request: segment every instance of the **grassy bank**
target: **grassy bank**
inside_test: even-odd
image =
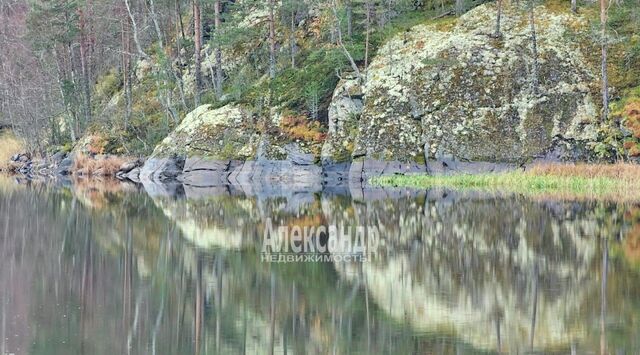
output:
[[[629,164],[599,165],[578,164],[552,164],[533,166],[525,171],[521,170],[501,173],[471,174],[461,174],[446,176],[432,176],[423,174],[386,176],[371,179],[372,185],[385,186],[425,188],[441,187],[455,189],[464,189],[511,192],[532,195],[550,196],[572,198],[599,198],[619,200],[640,200],[640,166]]]

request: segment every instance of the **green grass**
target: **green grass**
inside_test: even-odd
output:
[[[633,190],[637,190],[635,186],[631,186],[626,182],[609,177],[594,177],[539,175],[522,172],[508,172],[504,173],[478,174],[462,174],[446,176],[435,176],[418,174],[414,175],[397,175],[372,178],[369,183],[379,186],[426,188],[441,187],[456,189],[468,189],[513,192],[527,194],[559,193],[580,196],[610,196],[629,191],[630,195],[634,195]]]

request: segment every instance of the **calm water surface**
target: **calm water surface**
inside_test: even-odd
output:
[[[378,354],[555,353],[640,354],[640,204],[598,201],[576,202],[463,192],[344,189],[328,192],[255,191],[228,187],[201,189],[178,186],[144,188],[114,183],[82,182],[65,187],[34,183],[21,185],[2,177],[0,181],[0,354]],[[278,225],[376,225],[380,230],[384,249],[367,263],[264,263],[260,259],[265,220],[269,217]]]

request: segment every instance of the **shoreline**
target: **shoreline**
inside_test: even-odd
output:
[[[480,174],[458,174],[442,175],[412,174],[374,177],[368,181],[371,185],[383,187],[398,187],[423,189],[436,188],[446,188],[458,190],[500,191],[532,196],[552,195],[563,196],[571,196],[578,199],[609,199],[629,201],[640,201],[640,165],[627,163],[603,164],[569,163],[564,164],[555,163],[551,164],[535,165],[526,169]]]
[[[32,180],[43,178],[47,180],[97,180],[111,179],[143,185],[151,194],[170,195],[177,185],[187,189],[202,190],[228,187],[272,193],[283,190],[294,192],[355,190],[385,188],[472,190],[483,192],[520,194],[531,197],[547,197],[553,199],[586,200],[640,201],[640,165],[631,163],[597,164],[576,162],[556,163],[542,162],[520,167],[508,166],[491,171],[470,172],[464,171],[444,173],[434,172],[431,166],[396,162],[368,160],[322,165],[310,161],[302,163],[289,160],[252,160],[248,161],[218,160],[198,157],[184,158],[153,158],[147,159],[109,155],[80,155],[71,154],[56,154],[45,159],[32,159],[27,153],[11,157],[15,168],[4,173]],[[478,166],[489,163],[476,162]]]

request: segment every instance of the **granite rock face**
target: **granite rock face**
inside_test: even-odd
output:
[[[397,36],[382,47],[371,65],[364,91],[365,99],[354,155],[383,160],[414,161],[434,165],[432,171],[457,169],[494,170],[527,162],[546,155],[553,147],[555,140],[582,142],[597,140],[597,110],[591,93],[598,80],[576,44],[566,39],[576,32],[589,30],[586,21],[579,16],[555,13],[542,6],[536,8],[537,58],[533,55],[530,31],[525,13],[509,6],[505,8],[502,23],[502,37],[493,38],[496,11],[493,5],[482,5],[472,10],[453,23],[440,25],[419,25]],[[537,59],[537,87],[534,66]]]
[[[354,78],[350,78],[341,80],[334,91],[328,112],[328,130],[327,137],[323,145],[321,156],[323,165],[329,165],[351,161],[355,140],[358,134],[360,116],[363,108],[363,96],[362,87],[358,80]]]

